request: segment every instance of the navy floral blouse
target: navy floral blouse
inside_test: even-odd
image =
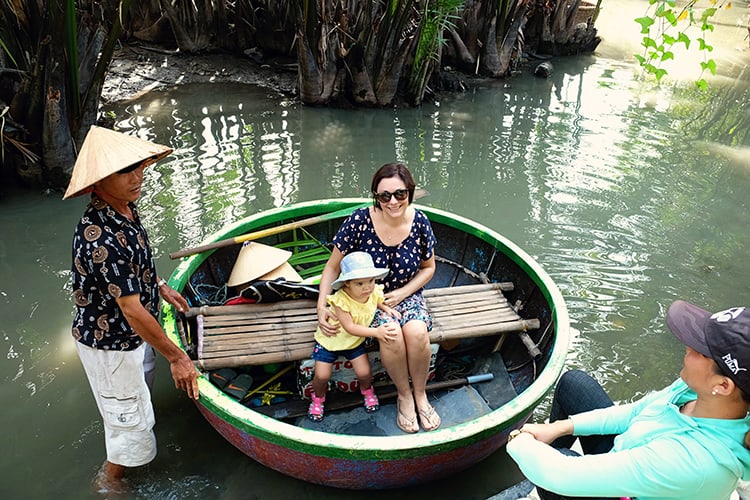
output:
[[[143,342],[126,320],[116,301],[117,297],[139,294],[141,303],[157,319],[159,298],[155,265],[147,235],[134,204],[129,204],[135,218],[131,222],[98,197],[93,197],[75,230],[72,248],[72,287],[76,310],[72,330],[72,334],[76,340],[92,348],[112,350],[133,350]]]
[[[425,214],[419,210],[415,210],[415,215],[409,235],[400,243],[394,246],[389,246],[382,242],[375,231],[368,206],[354,211],[344,222],[339,229],[333,240],[336,246],[344,255],[353,251],[364,251],[372,256],[375,267],[387,267],[391,272],[382,280],[385,292],[400,288],[410,281],[418,272],[423,261],[427,260],[433,256],[436,240],[429,221]]]

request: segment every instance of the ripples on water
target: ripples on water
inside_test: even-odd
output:
[[[681,347],[666,331],[663,318],[668,303],[680,297],[714,309],[750,302],[748,265],[750,166],[739,153],[750,146],[749,133],[741,111],[750,108],[746,80],[704,96],[682,86],[654,88],[634,80],[628,64],[586,57],[557,61],[553,78],[541,81],[525,75],[416,109],[352,111],[310,108],[268,96],[265,91],[243,86],[191,86],[150,94],[115,110],[121,130],[176,148],[172,156],[147,171],[140,207],[164,274],[176,266],[165,254],[198,243],[226,224],[259,211],[299,201],[342,196],[366,196],[374,168],[396,159],[409,165],[419,185],[432,193],[421,203],[463,215],[504,234],[537,259],[557,283],[566,299],[574,332],[568,365],[589,371],[602,381],[616,400],[626,400],[672,381],[682,361]],[[70,236],[86,201],[65,202],[46,197],[29,202],[8,199],[0,216],[15,238],[0,240],[0,292],[5,414],[5,428],[25,428],[22,459],[9,453],[5,469],[48,452],[73,467],[59,482],[66,491],[75,491],[94,471],[89,455],[102,456],[97,416],[70,339],[71,306],[68,289]],[[160,449],[158,462],[134,478],[139,498],[225,497],[240,491],[335,497],[330,489],[304,486],[246,461],[210,429],[194,409],[175,392],[164,370],[157,393]],[[487,475],[480,465],[467,473],[480,483]],[[443,483],[422,491],[437,492],[451,487]],[[477,498],[494,491],[475,485]],[[29,491],[25,483],[10,491]]]
[[[417,110],[377,110],[366,113],[290,106],[270,106],[261,93],[230,87],[222,95],[220,112],[202,103],[208,93],[201,89],[182,88],[159,117],[154,115],[155,129],[175,129],[168,142],[179,145],[173,160],[158,167],[160,174],[150,176],[144,206],[163,206],[163,210],[148,210],[156,227],[175,227],[180,246],[196,243],[228,222],[260,210],[307,199],[366,195],[374,168],[395,158],[411,166],[419,185],[432,193],[423,203],[467,216],[506,235],[538,259],[560,287],[567,302],[574,331],[568,365],[592,372],[608,389],[615,400],[627,400],[673,381],[681,363],[681,348],[666,331],[663,319],[667,304],[680,297],[715,309],[748,301],[747,272],[739,263],[747,260],[749,171],[697,150],[692,143],[704,137],[693,126],[712,102],[696,102],[688,89],[643,89],[625,64],[582,58],[558,64],[552,80],[521,79],[468,94],[451,96]],[[549,407],[545,401],[534,416],[543,418]],[[136,119],[121,114],[125,127]]]
[[[704,137],[692,126],[713,104],[696,100],[690,89],[656,88],[634,81],[628,64],[583,57],[558,63],[550,81],[519,77],[511,86],[501,82],[473,93],[453,95],[419,109],[356,111],[311,108],[268,99],[263,91],[229,84],[218,94],[209,86],[183,87],[155,96],[146,96],[118,113],[122,129],[135,129],[176,147],[175,155],[149,172],[141,204],[152,226],[167,229],[152,236],[157,246],[174,235],[182,246],[194,245],[227,223],[260,210],[308,199],[366,195],[373,169],[396,158],[411,166],[419,185],[432,193],[423,203],[453,211],[502,232],[535,256],[558,283],[567,301],[573,325],[578,329],[569,364],[597,372],[604,382],[637,383],[646,360],[671,373],[680,365],[679,356],[657,362],[653,354],[675,348],[659,317],[670,301],[680,296],[716,308],[733,298],[713,297],[709,291],[721,275],[733,273],[748,241],[742,222],[748,214],[743,195],[748,186],[747,168],[737,168],[696,150],[692,143]],[[147,123],[141,116],[147,109],[150,113]]]

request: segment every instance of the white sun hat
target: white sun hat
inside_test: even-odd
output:
[[[389,272],[389,268],[376,268],[370,255],[366,252],[356,251],[348,254],[344,256],[340,264],[341,272],[338,278],[331,285],[334,290],[338,290],[343,286],[344,282],[355,279],[371,278],[380,279],[386,276]]]
[[[172,148],[154,143],[126,134],[109,129],[92,125],[86,136],[77,157],[68,187],[64,195],[63,199],[77,196],[92,191],[95,183],[124,168],[150,159],[154,162],[161,160],[173,151]]]

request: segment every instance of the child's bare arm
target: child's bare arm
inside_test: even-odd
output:
[[[401,319],[401,313],[387,305],[383,303],[379,303],[377,308],[383,311],[390,316],[396,319]]]
[[[391,322],[381,325],[376,328],[356,324],[353,320],[351,314],[334,305],[333,308],[342,328],[351,335],[365,337],[373,337],[386,342],[390,342],[398,334],[397,331],[398,326],[396,322]]]
[[[367,337],[374,336],[372,331],[373,329],[366,326],[356,324],[353,319],[350,313],[334,305],[333,308],[340,325],[345,331],[354,336]]]

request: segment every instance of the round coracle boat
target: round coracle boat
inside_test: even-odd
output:
[[[498,233],[475,222],[444,211],[417,205],[430,219],[436,238],[436,273],[424,291],[434,322],[428,395],[443,421],[438,430],[408,434],[397,428],[395,395],[375,349],[369,353],[381,409],[367,414],[347,362],[336,363],[323,422],[313,422],[306,418],[311,370],[310,356],[317,317],[315,310],[316,281],[332,249],[332,239],[344,219],[354,210],[371,202],[358,198],[304,202],[259,213],[230,225],[206,240],[204,246],[176,253],[173,257],[187,254],[170,277],[170,285],[185,296],[192,308],[186,315],[178,314],[166,303],[162,309],[164,327],[171,339],[189,353],[200,373],[198,409],[213,428],[247,456],[279,472],[310,482],[348,489],[380,489],[402,487],[441,478],[471,466],[503,447],[511,430],[521,427],[555,384],[562,371],[569,345],[569,321],[564,301],[554,282],[528,254]],[[242,288],[226,286],[245,240],[288,251],[288,264],[298,275],[293,282],[282,278],[260,279]]]

